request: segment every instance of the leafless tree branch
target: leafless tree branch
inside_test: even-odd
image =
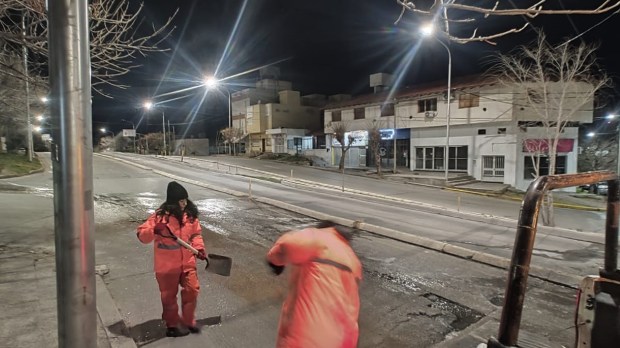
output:
[[[584,1],[582,8],[558,9],[547,7],[547,0],[541,0],[514,8],[507,8],[505,4],[513,2],[494,2],[492,6],[484,6],[475,1],[467,0],[435,0],[432,5],[424,7],[429,1],[401,0],[396,0],[397,4],[403,8],[396,22],[397,24],[403,17],[406,11],[427,17],[432,20],[439,13],[450,11],[457,12],[461,16],[468,17],[467,21],[475,23],[474,17],[482,17],[478,20],[502,16],[521,16],[529,18],[534,18],[541,15],[597,15],[620,10],[620,1],[612,0]],[[447,36],[453,41],[458,43],[477,42],[486,42],[494,45],[493,40],[503,36],[520,32],[530,24],[526,23],[522,26],[504,30],[493,34],[477,35],[477,28],[473,28],[473,34],[467,37]],[[447,17],[442,19],[453,21]]]
[[[89,16],[90,32],[92,84],[95,91],[102,93],[101,86],[111,86],[121,88],[128,87],[119,83],[119,78],[138,66],[132,62],[138,56],[143,56],[149,53],[164,51],[160,46],[161,42],[168,37],[173,29],[172,22],[176,12],[160,27],[154,27],[146,34],[142,34],[140,19],[143,8],[143,4],[134,12],[130,11],[128,1],[116,0],[92,0],[89,5]],[[30,61],[29,66],[36,70],[46,64],[48,52],[47,33],[47,16],[44,0],[3,0],[0,4],[0,43],[3,54],[7,52],[19,52],[23,46],[27,48]],[[25,31],[22,27],[22,18],[25,23]],[[0,65],[0,73],[5,72]]]

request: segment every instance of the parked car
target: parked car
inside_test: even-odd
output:
[[[608,183],[606,182],[601,182],[597,183],[588,185],[583,185],[579,186],[579,188],[590,193],[595,194],[603,195],[607,195],[608,189]]]
[[[599,182],[597,185],[597,191],[596,193],[600,195],[607,195],[608,191],[608,183],[606,182]]]

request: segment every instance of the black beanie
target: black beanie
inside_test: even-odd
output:
[[[169,204],[177,204],[180,200],[189,198],[188,197],[188,193],[185,188],[178,183],[174,181],[172,181],[168,184],[167,189],[167,195],[166,202]]]

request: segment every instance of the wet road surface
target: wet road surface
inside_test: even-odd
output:
[[[228,279],[200,270],[201,292],[197,314],[205,328],[202,334],[173,339],[163,337],[160,322],[161,311],[157,287],[152,270],[152,245],[142,245],[135,236],[135,228],[163,201],[168,178],[129,166],[95,158],[96,264],[107,266],[110,270],[104,279],[127,325],[128,332],[139,345],[150,347],[169,347],[183,345],[230,347],[269,347],[274,345],[280,305],[286,293],[286,272],[280,277],[272,276],[264,261],[265,254],[280,233],[314,223],[313,219],[247,199],[234,197],[188,184],[184,184],[200,210],[204,236],[209,252],[231,256],[234,260],[233,273]],[[428,347],[489,322],[494,334],[497,327],[494,322],[499,315],[506,273],[500,269],[450,256],[367,233],[361,232],[354,239],[352,245],[363,263],[364,279],[361,286],[360,347]],[[2,181],[0,188],[0,206],[6,217],[0,237],[0,246],[5,249],[29,247],[33,253],[48,253],[53,247],[53,221],[49,179],[45,174]],[[573,340],[572,317],[575,291],[531,278],[522,323],[522,330],[545,337],[553,347],[570,346]],[[22,185],[21,189],[10,189],[13,184]],[[217,316],[221,316],[221,324],[215,324]]]

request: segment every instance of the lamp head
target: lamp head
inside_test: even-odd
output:
[[[431,23],[426,23],[428,24],[424,24],[420,29],[420,33],[424,36],[427,37],[433,35],[435,30],[434,25]]]

